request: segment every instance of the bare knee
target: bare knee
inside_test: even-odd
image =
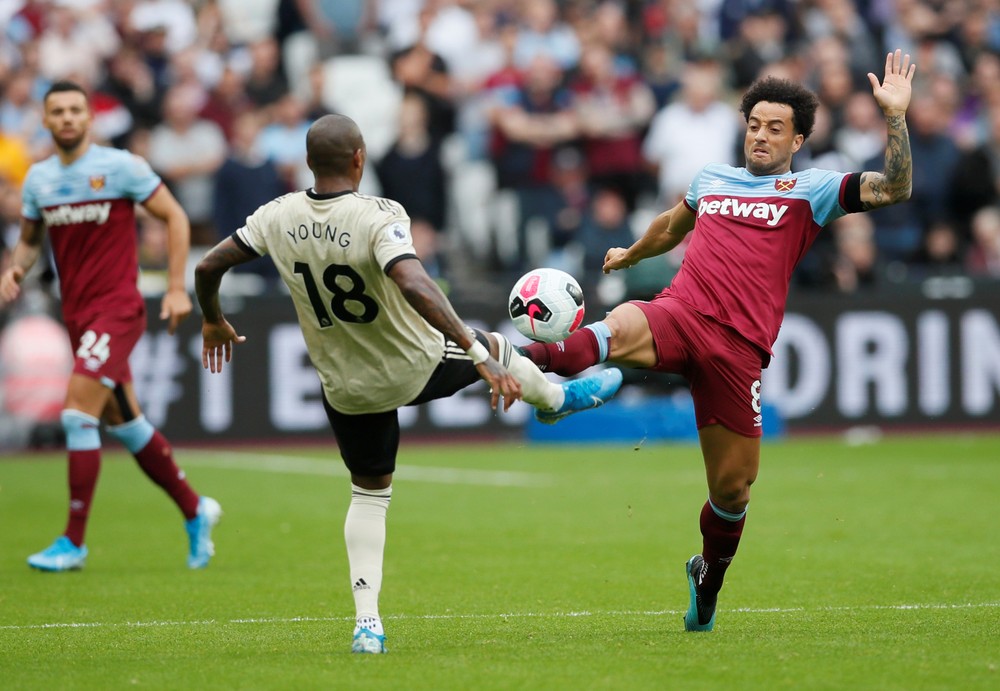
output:
[[[611,333],[612,340],[633,340],[641,327],[648,331],[644,314],[638,308],[631,304],[625,303],[614,308],[603,320]]]
[[[64,404],[64,409],[75,410],[96,418],[101,418],[110,396],[111,392],[103,383],[96,379],[77,374],[72,374],[70,379]]]
[[[721,509],[734,513],[741,513],[749,502],[751,486],[756,479],[759,467],[760,439],[743,436],[731,431],[720,425],[711,425],[700,429],[700,436],[705,462],[710,497],[713,503]]]
[[[365,476],[352,473],[351,478],[352,484],[363,489],[376,490],[386,489],[391,486],[392,478],[392,474],[388,474],[379,476]]]
[[[719,508],[732,513],[742,513],[746,508],[750,499],[750,488],[755,478],[738,473],[731,473],[715,479],[715,481],[710,481],[709,494],[711,501]]]
[[[650,329],[644,313],[634,305],[626,303],[617,307],[605,318],[604,322],[611,334],[609,346],[609,360],[626,366],[646,368],[655,366],[658,358]]]

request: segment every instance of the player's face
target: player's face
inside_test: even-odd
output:
[[[50,132],[58,148],[66,151],[75,149],[84,141],[88,134],[91,121],[91,112],[86,97],[82,93],[73,91],[51,93],[45,101],[44,125]]]
[[[745,136],[744,151],[746,159],[746,168],[755,175],[775,175],[790,172],[792,155],[799,150],[804,140],[804,136],[795,132],[793,124],[793,111],[789,105],[766,102],[759,102],[753,108],[747,119],[747,128]]]

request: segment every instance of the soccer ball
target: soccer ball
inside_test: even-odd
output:
[[[579,327],[584,317],[584,301],[582,289],[577,281],[568,273],[552,268],[539,268],[528,272],[515,283],[508,300],[509,313],[513,323],[520,333],[532,340],[552,343],[565,339]]]

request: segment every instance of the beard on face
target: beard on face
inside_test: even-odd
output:
[[[753,174],[758,176],[762,175],[766,175],[770,174],[769,166],[765,166],[757,163],[747,159],[746,166],[747,170]]]
[[[53,139],[57,147],[63,151],[67,152],[72,151],[79,147],[85,139],[87,133],[85,129],[69,137],[54,134]]]
[[[787,172],[791,168],[787,162],[772,160],[766,163],[755,161],[749,154],[745,158],[745,166],[746,170],[755,175],[760,176],[781,174]]]

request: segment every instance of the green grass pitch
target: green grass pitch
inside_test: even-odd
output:
[[[63,527],[66,489],[63,454],[0,458],[0,689],[347,689],[1000,689],[1000,538],[996,524],[1000,489],[1000,435],[891,438],[857,447],[832,438],[766,443],[743,541],[720,598],[716,629],[711,633],[685,634],[681,620],[688,598],[683,564],[700,546],[697,518],[706,493],[698,448],[685,445],[595,446],[403,445],[394,485],[381,605],[391,653],[380,657],[349,654],[353,614],[342,529],[350,485],[332,448],[179,449],[176,455],[197,488],[219,499],[226,513],[216,532],[217,556],[205,572],[185,569],[186,540],[178,512],[117,447],[107,451],[87,537],[91,557],[81,573],[47,574],[29,571],[24,557],[48,544]]]

